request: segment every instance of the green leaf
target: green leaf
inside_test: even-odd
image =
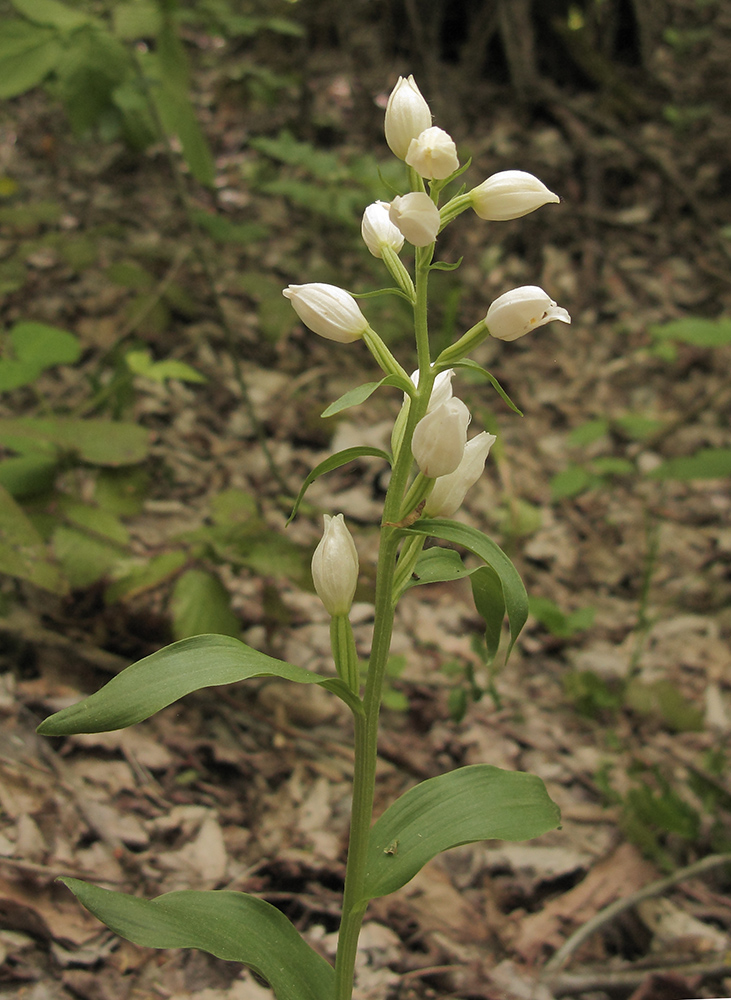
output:
[[[448,582],[468,576],[472,572],[465,567],[460,556],[455,550],[435,547],[425,551],[420,554],[414,569],[414,575],[407,585],[405,589],[415,586],[438,582]]]
[[[461,264],[464,257],[460,257],[458,261],[451,263],[443,261],[438,261],[430,265],[430,270],[452,271],[457,269]]]
[[[180,549],[161,553],[130,570],[125,565],[125,572],[105,590],[105,601],[109,604],[127,597],[134,596],[167,580],[181,569],[187,561],[187,554]]]
[[[549,797],[542,780],[534,775],[503,770],[490,765],[480,764],[461,768],[427,780],[411,788],[386,810],[372,828],[370,835],[364,889],[364,901],[391,893],[406,884],[430,860],[441,852],[464,844],[487,839],[522,840],[538,836],[558,826],[560,821],[559,809]]]
[[[350,390],[330,405],[322,412],[321,417],[326,418],[353,406],[359,405],[365,401],[381,386],[396,386],[407,392],[414,389],[413,384],[406,385],[406,380],[397,375],[389,375],[376,382],[365,383]]]
[[[594,609],[589,606],[577,609],[567,615],[551,599],[543,597],[530,597],[529,602],[530,614],[553,635],[559,638],[568,639],[578,632],[583,631],[591,627],[594,619]]]
[[[149,449],[149,433],[145,428],[132,424],[98,419],[44,418],[0,419],[0,442],[16,450],[21,450],[20,443],[48,443],[63,451],[78,455],[82,460],[94,465],[113,466],[139,463],[147,456]]]
[[[49,560],[48,551],[41,537],[22,509],[10,495],[4,487],[0,486],[0,573],[26,580],[37,586],[55,593],[65,593],[68,588],[59,571],[58,567]]]
[[[0,40],[0,98],[7,99],[17,96],[41,84],[55,68],[62,53],[62,49],[57,40],[49,30],[17,21],[4,21],[2,28],[3,36]]]
[[[333,1000],[335,993],[334,969],[306,943],[283,913],[267,902],[244,893],[226,890],[214,891],[176,891],[148,900],[100,888],[73,878],[58,879],[69,888],[84,906],[116,933],[137,945],[154,948],[196,948],[228,961],[238,962],[250,968],[269,983],[278,1000]]]
[[[206,687],[237,683],[244,680],[260,677],[275,677],[299,683],[318,684],[338,695],[355,710],[360,710],[360,703],[338,678],[328,678],[269,656],[246,645],[233,637],[218,635],[204,635],[180,640],[133,664],[111,679],[104,687],[81,702],[64,709],[44,721],[37,730],[44,735],[62,735],[108,731],[126,727],[146,719],[189,693]]]
[[[317,478],[346,464],[358,458],[365,457],[376,457],[391,463],[391,458],[383,449],[367,446],[356,446],[336,453],[317,465],[307,476],[299,492],[288,520],[287,525],[294,519],[307,489]]]
[[[609,430],[609,421],[602,419],[594,419],[586,422],[578,426],[570,433],[568,440],[570,445],[579,446],[587,446],[597,441],[607,434]]]
[[[161,30],[163,22],[161,10],[159,4],[145,0],[136,0],[136,2],[117,3],[113,9],[113,22],[115,35],[119,38],[129,41],[145,38],[154,38]]]
[[[510,560],[495,542],[481,532],[469,526],[445,519],[421,519],[404,531],[407,533],[424,534],[463,546],[483,560],[497,575],[499,579],[510,627],[511,641],[508,650],[509,654],[528,616],[528,598],[520,576]]]
[[[464,359],[445,367],[464,368],[477,373],[489,381],[498,394],[509,407],[519,415],[523,416],[523,412],[515,405],[495,377],[491,373],[475,362],[470,359]]]
[[[96,21],[87,15],[72,9],[58,0],[10,0],[15,9],[30,21],[40,24],[49,25],[64,31],[73,30]]]
[[[175,585],[171,600],[171,609],[173,617],[173,635],[177,640],[205,633],[215,633],[238,637],[241,632],[241,622],[230,608],[230,595],[217,576],[201,569],[191,569],[180,576]]]
[[[196,180],[208,187],[213,187],[215,182],[215,165],[209,145],[199,125],[188,95],[188,72],[184,49],[172,31],[167,26],[158,37],[158,52],[140,53],[139,58],[150,78],[150,94],[166,132],[170,135],[176,135],[180,141],[184,158]]]
[[[125,356],[125,361],[127,365],[134,374],[141,375],[161,384],[170,378],[190,383],[204,383],[208,381],[206,377],[184,362],[174,359],[154,361],[149,350],[129,351]]]
[[[556,501],[574,496],[601,484],[601,479],[593,474],[582,466],[570,465],[552,478],[550,484],[552,500]]]
[[[501,636],[502,624],[505,613],[505,601],[499,576],[490,566],[483,566],[477,568],[471,575],[471,582],[474,602],[477,610],[485,622],[485,636],[487,651],[486,666],[491,665],[497,655]]]
[[[125,550],[106,540],[95,537],[81,530],[60,524],[53,533],[53,551],[72,587],[84,588],[102,579],[113,571],[125,556]]]
[[[675,341],[689,344],[698,347],[705,347],[709,348],[722,346],[731,342],[731,318],[723,317],[713,320],[696,317],[690,317],[662,324],[650,326],[650,334],[659,342]]]
[[[81,354],[81,346],[78,338],[69,332],[39,323],[31,322],[21,322],[14,325],[8,335],[12,348],[13,358],[0,358],[0,391],[7,391],[32,382],[46,369],[55,365],[75,362]]]
[[[45,493],[51,488],[54,482],[57,465],[57,457],[35,452],[24,455],[16,456],[0,461],[0,483],[15,499],[23,499]]]
[[[697,479],[707,479],[724,478],[731,475],[731,448],[708,448],[699,451],[693,455],[669,460],[649,473],[650,478],[666,480],[671,479],[685,481]]]

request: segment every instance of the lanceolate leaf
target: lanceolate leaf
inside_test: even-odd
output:
[[[287,523],[291,522],[296,515],[302,500],[306,491],[313,482],[322,475],[334,470],[358,458],[365,457],[376,457],[388,462],[392,461],[390,457],[384,450],[368,446],[357,446],[340,451],[318,464],[307,476],[294,503],[293,508]]]
[[[324,418],[332,416],[348,408],[359,405],[365,401],[382,385],[399,387],[404,391],[414,390],[413,384],[407,386],[404,379],[397,375],[389,375],[376,382],[365,383],[349,391],[327,407],[320,416]]]
[[[34,442],[50,444],[62,450],[78,454],[81,459],[94,465],[115,466],[140,462],[148,455],[150,434],[146,429],[135,424],[96,419],[50,418],[9,418],[0,420],[0,442],[17,451],[25,450],[22,445]]]
[[[221,635],[200,635],[174,643],[133,664],[111,679],[103,688],[77,704],[69,706],[45,720],[37,729],[43,735],[103,732],[127,727],[148,718],[185,695],[206,687],[230,684],[257,677],[275,677],[300,683],[319,684],[341,697],[356,711],[361,711],[360,702],[338,678],[327,678],[305,669],[271,657],[246,645],[233,637]]]
[[[495,377],[489,371],[470,359],[464,359],[450,365],[451,367],[458,368],[466,368],[479,374],[490,382],[498,394],[513,411],[522,416],[522,412],[513,402]]]
[[[82,904],[116,933],[140,946],[155,948],[197,948],[225,960],[240,962],[268,981],[278,1000],[333,1000],[335,993],[334,969],[306,943],[285,916],[271,904],[241,892],[227,891],[176,891],[148,900],[113,891],[102,889],[73,878],[60,878]]]
[[[451,520],[443,519],[420,519],[405,531],[412,533],[424,534],[463,546],[483,560],[497,574],[501,586],[511,634],[510,652],[528,616],[528,598],[520,576],[510,560],[495,542],[478,530]]]
[[[386,810],[371,830],[364,890],[364,900],[388,894],[403,886],[430,860],[442,851],[479,840],[496,839],[515,841],[532,838],[557,827],[560,821],[560,810],[549,797],[542,780],[534,775],[503,770],[490,765],[480,764],[462,768],[427,780],[410,789]]]

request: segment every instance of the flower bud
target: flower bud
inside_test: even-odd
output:
[[[357,551],[352,537],[344,522],[343,513],[335,516],[324,515],[324,534],[313,555],[311,567],[315,589],[327,611],[332,617],[347,615],[351,607],[357,583],[359,568]]]
[[[406,163],[413,168],[424,178],[442,180],[447,178],[459,168],[459,160],[457,154],[456,146],[450,135],[440,128],[433,126],[424,130],[418,137],[411,140],[405,158]]]
[[[531,174],[520,170],[506,170],[494,174],[469,193],[473,209],[480,218],[490,221],[505,221],[519,218],[532,212],[547,203],[559,203],[559,197],[548,189],[540,180]]]
[[[461,506],[468,490],[475,484],[482,474],[487,456],[497,437],[486,432],[482,432],[466,443],[461,462],[455,471],[437,479],[425,505],[424,512],[428,517],[452,517]]]
[[[435,241],[441,224],[439,209],[425,192],[413,192],[396,198],[390,203],[389,216],[391,221],[411,244],[418,247],[427,246]]]
[[[465,447],[467,430],[471,417],[468,409],[464,403],[456,397],[452,397],[421,419],[415,427],[412,439],[412,453],[422,473],[427,477],[434,478],[448,475],[456,470],[462,459]]]
[[[407,79],[400,77],[389,98],[385,115],[385,135],[388,146],[398,158],[405,159],[411,140],[418,137],[423,131],[431,126],[432,116],[428,105],[419,90],[411,74]]]
[[[346,291],[336,286],[324,283],[309,283],[302,285],[290,285],[283,291],[283,295],[290,300],[296,312],[303,323],[320,336],[341,343],[349,343],[361,338],[368,327],[368,323],[353,297]]]
[[[391,221],[389,217],[389,204],[382,201],[377,201],[366,208],[362,218],[361,233],[364,241],[371,254],[377,258],[382,258],[383,247],[391,247],[397,254],[401,249],[404,242],[404,237],[400,231]]]
[[[570,324],[571,319],[567,310],[558,306],[539,286],[523,286],[505,293],[496,299],[488,309],[485,320],[491,336],[502,341],[514,341],[534,329],[554,320]]]
[[[451,383],[455,373],[453,369],[448,369],[438,374],[435,378],[427,408],[427,413],[429,413],[443,403],[452,397],[453,393]],[[411,374],[410,378],[416,388],[418,388],[419,380],[419,371],[418,369]],[[404,393],[404,402],[408,401],[408,396]]]

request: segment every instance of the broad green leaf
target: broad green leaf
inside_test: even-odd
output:
[[[574,496],[601,484],[601,479],[582,466],[571,465],[551,478],[550,486],[552,499],[556,501]]]
[[[65,593],[68,589],[68,585],[61,575],[57,566],[49,560],[48,550],[39,534],[24,512],[4,487],[0,486],[0,573],[26,580],[42,588],[55,593]]]
[[[67,495],[63,495],[58,498],[57,504],[67,520],[88,532],[92,533],[121,545],[127,545],[129,541],[129,533],[126,528],[114,513],[95,505],[81,502]]]
[[[187,553],[181,550],[175,550],[159,554],[130,570],[128,562],[125,566],[123,574],[105,590],[105,601],[109,604],[127,597],[135,596],[167,580],[181,569],[185,564],[188,558]]]
[[[511,641],[508,650],[509,654],[528,616],[528,598],[520,576],[510,560],[495,542],[478,530],[451,520],[443,519],[421,519],[405,530],[407,533],[424,534],[463,546],[483,560],[498,576],[502,590],[506,610],[510,627]]]
[[[56,0],[10,0],[16,10],[29,20],[38,24],[49,25],[64,31],[76,29],[84,25],[96,22],[96,20]]]
[[[60,525],[54,530],[52,541],[54,554],[71,586],[75,588],[87,587],[112,573],[126,554],[124,549],[104,539],[96,537],[76,528]]]
[[[50,418],[0,419],[0,442],[16,450],[22,450],[15,445],[24,440],[28,443],[48,443],[63,451],[77,454],[82,460],[94,465],[111,466],[135,464],[144,460],[149,450],[149,432],[144,428],[133,424],[96,419]]]
[[[2,26],[3,37],[0,41],[0,98],[5,99],[17,96],[41,84],[55,68],[62,53],[62,48],[57,40],[49,30],[20,22],[6,22]]]
[[[356,446],[336,453],[317,465],[308,475],[304,481],[294,504],[287,523],[291,522],[295,517],[307,489],[317,478],[346,464],[361,457],[377,457],[390,463],[391,459],[387,452],[377,448],[368,446]]]
[[[361,704],[338,678],[328,678],[269,656],[232,637],[220,635],[201,635],[176,642],[131,665],[110,680],[104,687],[81,702],[64,709],[44,721],[37,730],[44,735],[62,735],[108,731],[123,728],[144,720],[186,695],[203,688],[236,683],[258,677],[274,677],[299,683],[319,684],[338,695],[358,712]]]
[[[173,635],[177,640],[205,633],[215,633],[238,637],[242,627],[241,622],[231,609],[230,602],[230,595],[217,576],[200,569],[190,569],[179,577],[174,587],[171,599],[171,608],[173,619]]]
[[[114,33],[118,38],[129,41],[146,38],[154,38],[162,28],[163,20],[160,5],[150,0],[136,0],[136,2],[116,3],[113,9],[113,17]]]
[[[9,332],[10,337],[16,357],[20,360],[32,363],[38,366],[39,371],[57,364],[72,364],[79,359],[82,349],[78,337],[68,331],[37,322],[23,321],[15,324]]]
[[[689,317],[650,327],[650,333],[657,340],[662,342],[675,341],[689,344],[694,346],[712,348],[731,343],[731,317],[722,317],[713,320],[699,317]]]
[[[45,493],[51,488],[54,482],[57,465],[56,457],[33,451],[32,453],[12,457],[0,461],[0,484],[16,499],[23,499]]]
[[[389,375],[379,381],[366,383],[350,390],[326,408],[321,415],[325,419],[353,406],[359,405],[365,401],[381,386],[395,386],[400,388],[404,391],[413,391],[413,384],[407,386],[405,380],[397,375]]]
[[[447,366],[447,367],[460,368],[464,368],[477,373],[489,381],[498,394],[509,407],[519,415],[523,416],[523,412],[515,405],[498,381],[491,373],[475,362],[470,359],[464,359]]]
[[[475,606],[485,623],[485,636],[487,652],[487,666],[493,662],[498,652],[501,636],[502,624],[505,614],[505,601],[499,575],[489,566],[481,566],[472,572],[470,579]]]
[[[370,835],[364,889],[364,901],[391,893],[406,884],[430,860],[443,851],[468,843],[489,839],[517,841],[535,837],[557,827],[561,821],[558,807],[549,797],[542,779],[531,774],[503,770],[485,763],[461,768],[427,780],[411,788],[386,810],[372,828]]]
[[[728,477],[731,473],[731,448],[706,448],[690,456],[671,459],[649,473],[649,477],[663,480],[672,479],[685,481],[697,479],[711,479]]]
[[[596,419],[585,422],[572,430],[568,438],[569,444],[577,446],[587,446],[599,440],[609,432],[609,421],[605,419]]]
[[[405,589],[420,585],[439,582],[448,582],[468,576],[472,572],[465,567],[460,556],[455,550],[438,547],[434,547],[421,553],[414,569],[414,574]]]
[[[10,358],[0,358],[0,391],[7,391],[33,382],[43,370],[57,364],[74,363],[81,355],[81,346],[79,340],[73,334],[44,324],[31,322],[22,322],[14,325],[8,335],[14,357]]]
[[[155,948],[196,948],[228,961],[238,962],[250,968],[269,983],[278,1000],[333,1000],[335,993],[334,969],[306,943],[283,913],[267,902],[244,893],[226,890],[214,891],[175,891],[147,900],[94,886],[74,878],[58,879],[69,888],[83,905],[116,933],[140,946]]]

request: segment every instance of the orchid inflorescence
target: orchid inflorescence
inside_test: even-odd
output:
[[[457,193],[439,209],[439,197],[444,187],[463,172],[453,139],[443,130],[433,125],[431,111],[413,79],[400,77],[388,101],[385,117],[385,136],[390,149],[408,165],[413,190],[386,202],[378,200],[365,209],[360,231],[370,253],[383,261],[402,293],[416,306],[415,284],[398,256],[406,242],[427,253],[430,267],[438,234],[457,216],[470,207],[482,220],[499,221],[516,219],[560,198],[536,177],[522,170],[502,170],[469,191]],[[444,365],[457,363],[488,336],[510,342],[553,320],[570,324],[570,315],[537,286],[524,286],[505,292],[491,304],[482,322],[429,365],[434,383],[424,414],[414,427],[409,448],[421,476],[428,481],[415,493],[426,516],[451,517],[457,512],[468,489],[478,480],[495,436],[482,431],[468,443],[467,430],[471,417],[465,404],[451,394],[454,369]],[[365,338],[387,375],[398,371],[400,366],[370,326],[354,297],[342,288],[324,283],[289,285],[283,292],[305,325],[324,338],[346,344]],[[412,393],[406,393],[403,406],[409,407]],[[343,539],[343,559],[347,559],[346,543]],[[418,371],[411,378],[417,388]],[[393,443],[400,446],[404,442],[394,437]],[[314,579],[323,573],[321,565]]]

